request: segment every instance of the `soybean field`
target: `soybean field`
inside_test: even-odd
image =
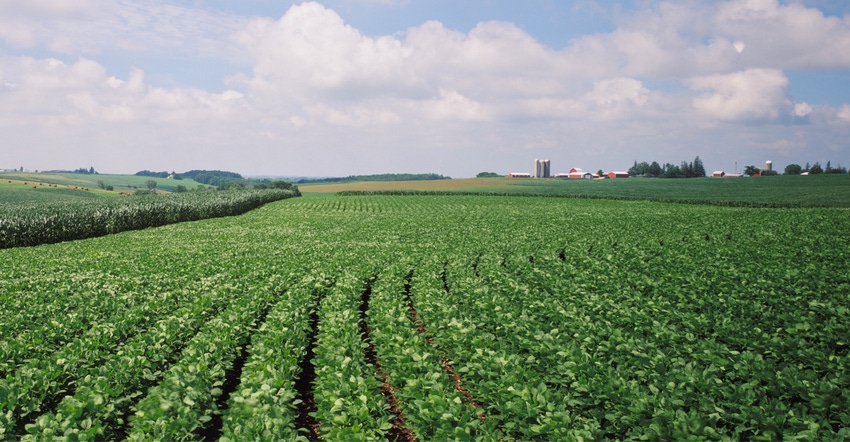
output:
[[[850,437],[850,262],[850,208],[753,208],[562,198],[455,195],[294,197],[268,204],[240,216],[195,221],[56,244],[0,249],[0,437],[9,440],[284,440],[288,441],[419,440],[545,441],[560,440],[844,440]]]

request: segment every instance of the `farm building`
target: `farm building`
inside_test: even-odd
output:
[[[543,160],[535,159],[534,163],[535,167],[535,178],[546,178],[550,177],[550,160],[546,159]]]
[[[628,178],[629,176],[628,172],[616,171],[610,171],[606,174],[608,178]]]
[[[510,178],[531,178],[531,174],[529,173],[511,173],[507,175]]]
[[[570,170],[568,177],[572,179],[591,179],[595,177],[595,175],[589,172],[586,172],[579,168],[574,168]]]
[[[725,172],[723,171],[714,171],[711,176],[714,177],[723,177],[725,176]]]
[[[556,178],[569,178],[569,174],[567,173],[558,173],[553,176]]]

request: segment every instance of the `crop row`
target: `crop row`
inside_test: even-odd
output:
[[[9,439],[44,440],[60,437],[84,439],[255,440],[398,440],[709,439],[842,439],[850,427],[850,311],[847,246],[833,239],[834,231],[850,232],[845,210],[757,210],[537,198],[360,196],[302,198],[271,204],[245,215],[43,247],[0,250],[0,307],[29,323],[19,327],[3,313],[0,346],[17,355],[0,381],[0,433]],[[38,325],[47,319],[62,324],[63,338]],[[22,338],[34,333],[56,342],[43,347]],[[30,274],[25,269],[38,264],[44,273]],[[376,210],[341,210],[349,204]]]
[[[110,199],[105,198],[88,201],[56,202],[32,204],[24,203],[7,205],[0,213],[0,248],[30,246],[95,237],[120,232],[160,226],[174,223],[241,214],[270,202],[297,196],[295,192],[288,190],[273,189],[231,192],[205,192]]]

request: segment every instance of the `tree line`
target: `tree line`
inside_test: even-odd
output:
[[[839,165],[833,168],[828,160],[825,166],[821,166],[819,162],[815,162],[812,166],[807,162],[804,168],[797,164],[790,164],[785,168],[784,173],[786,175],[798,175],[803,173],[814,174],[844,174],[848,173],[848,169]]]
[[[298,184],[333,183],[343,183],[359,181],[414,181],[437,180],[442,180],[451,179],[451,177],[432,173],[419,174],[401,173],[397,174],[356,175],[352,175],[345,177],[336,177],[309,179],[304,179],[298,180]]]
[[[199,183],[198,190],[205,190],[207,186],[213,186],[220,190],[263,189],[275,189],[290,190],[300,195],[298,187],[289,182],[281,180],[257,179],[244,178],[240,173],[217,170],[192,170],[179,174],[172,172],[154,172],[147,170],[142,170],[134,175],[155,178],[169,178],[177,180],[188,179],[193,180]],[[146,180],[146,189],[137,190],[137,193],[155,193],[157,184],[155,180]],[[184,185],[177,185],[173,192],[184,192],[188,190]]]
[[[662,165],[655,161],[649,163],[645,161],[639,163],[635,161],[633,166],[627,170],[630,176],[638,176],[668,178],[687,178],[706,177],[706,172],[703,163],[697,155],[692,162],[682,161],[681,165],[676,165],[669,163]]]

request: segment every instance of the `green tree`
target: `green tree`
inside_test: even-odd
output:
[[[185,186],[181,185],[177,185],[175,188],[174,192],[176,193],[180,193],[187,192],[187,188]]]
[[[682,175],[687,178],[691,178],[694,177],[693,170],[693,164],[686,161],[682,161],[680,168],[681,175]]]
[[[500,174],[493,172],[481,172],[476,175],[477,178],[483,178],[498,177],[502,176]]]
[[[245,185],[241,182],[228,182],[218,186],[217,190],[241,190],[245,189]]]
[[[662,172],[662,169],[658,162],[653,161],[649,166],[647,171],[647,175],[650,176],[657,177],[661,176]]]
[[[645,176],[649,174],[650,168],[650,164],[644,161],[639,163],[635,162],[633,168],[628,171],[630,175],[634,175]]]
[[[145,181],[146,188],[151,191],[153,191],[155,190],[157,186],[157,182],[156,181],[152,179],[149,179]]]
[[[744,168],[744,174],[748,176],[753,176],[759,174],[760,170],[760,169],[752,165],[749,165]]]
[[[680,166],[677,166],[670,163],[665,163],[662,169],[661,178],[681,178],[685,177],[685,173]]]
[[[835,167],[831,167],[827,170],[825,170],[825,173],[832,174],[842,174],[847,173],[847,169],[839,165],[839,166]]]
[[[820,162],[815,162],[811,167],[809,170],[810,175],[811,174],[822,174],[825,172],[824,171],[822,167],[819,163]]]
[[[638,175],[637,171],[638,165],[637,161],[635,159],[633,166],[628,169],[627,172],[628,172],[630,176],[634,176]]]
[[[790,164],[785,167],[784,174],[787,175],[798,175],[802,172],[802,168],[800,165],[796,164]]]
[[[700,156],[696,156],[693,162],[693,169],[692,173],[694,177],[706,177],[706,171],[704,167],[703,163],[699,157]]]

